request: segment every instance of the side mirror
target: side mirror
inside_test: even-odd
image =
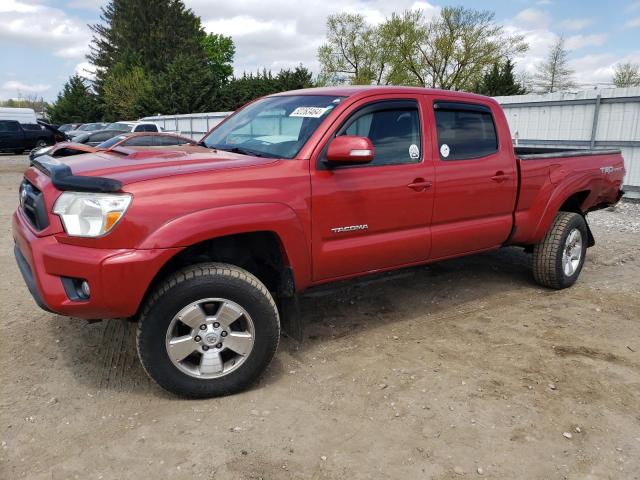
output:
[[[374,158],[374,148],[370,139],[366,137],[353,136],[349,135],[336,137],[332,140],[326,153],[326,160],[331,163],[342,164],[362,164],[371,162]]]

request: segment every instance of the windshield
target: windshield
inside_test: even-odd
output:
[[[118,135],[97,145],[97,148],[103,149],[107,149],[110,148],[117,143],[127,138],[125,135]]]
[[[104,128],[107,130],[114,130],[126,132],[130,131],[132,126],[127,124],[118,122],[113,122],[115,123],[111,123]]]
[[[281,96],[264,98],[251,104],[213,130],[203,141],[206,147],[244,154],[277,158],[294,158],[322,121],[339,103],[343,97],[320,95],[300,95],[296,96]]]

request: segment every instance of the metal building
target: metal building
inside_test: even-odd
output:
[[[511,130],[512,138],[521,146],[554,146],[578,148],[621,148],[624,157],[627,173],[624,181],[626,190],[640,190],[640,87],[580,91],[576,93],[557,93],[541,95],[528,95],[495,97],[504,109]]]

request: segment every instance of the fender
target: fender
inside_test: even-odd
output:
[[[558,212],[563,204],[573,195],[579,192],[586,191],[590,192],[580,207],[582,214],[595,203],[593,197],[593,192],[597,190],[598,177],[589,172],[584,172],[578,175],[574,173],[569,176],[565,176],[556,186],[549,199],[546,203],[546,206],[529,240],[529,243],[537,243],[542,240],[551,226]]]
[[[302,290],[311,283],[311,267],[309,245],[302,223],[293,209],[283,203],[250,203],[245,204],[217,207],[197,211],[174,219],[162,225],[143,240],[139,247],[140,249],[183,248],[208,240],[230,235],[263,231],[273,231],[280,240],[285,261],[293,270],[296,288]]]

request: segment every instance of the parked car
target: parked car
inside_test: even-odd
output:
[[[69,138],[70,141],[76,143],[86,144],[91,146],[95,146],[118,135],[122,133],[121,131],[115,130],[104,129],[91,132],[84,132]]]
[[[16,120],[0,120],[0,151],[8,151],[19,154],[28,149],[38,148],[55,143],[55,136],[54,132],[37,123],[27,123],[23,124]]]
[[[20,187],[20,206],[12,217],[16,259],[25,281],[38,306],[58,314],[89,319],[132,318],[138,321],[137,348],[144,369],[159,385],[172,392],[194,398],[236,393],[255,381],[276,352],[281,328],[300,339],[303,325],[296,307],[298,293],[328,282],[517,245],[532,253],[533,279],[552,290],[570,287],[579,277],[588,247],[596,242],[586,222],[586,213],[613,205],[620,199],[625,166],[619,150],[514,150],[506,118],[498,103],[491,98],[459,92],[399,87],[335,87],[274,94],[249,104],[213,129],[201,142],[211,152],[131,155],[86,154],[66,163],[34,160]]]
[[[71,123],[67,124],[63,124],[58,127],[58,128],[61,132],[65,133],[72,130],[76,130],[81,124],[74,123]]]
[[[70,139],[83,134],[106,129],[108,123],[85,123],[74,129],[65,132],[68,139]]]
[[[104,128],[115,130],[119,130],[123,132],[160,132],[167,131],[153,122],[125,122],[121,121],[119,122],[115,122],[110,124]],[[178,132],[172,132],[175,133],[180,133]]]
[[[187,137],[180,136],[170,133],[164,133],[143,132],[141,133],[128,133],[117,135],[95,146],[80,143],[68,142],[63,142],[36,150],[33,150],[30,155],[30,160],[46,155],[54,158],[59,157],[66,157],[86,153],[94,153],[98,151],[115,151],[122,154],[127,149],[134,151],[141,149],[152,150],[156,148],[171,147],[189,146],[193,148],[198,148],[203,151],[207,151],[205,147],[198,147],[197,142]]]

